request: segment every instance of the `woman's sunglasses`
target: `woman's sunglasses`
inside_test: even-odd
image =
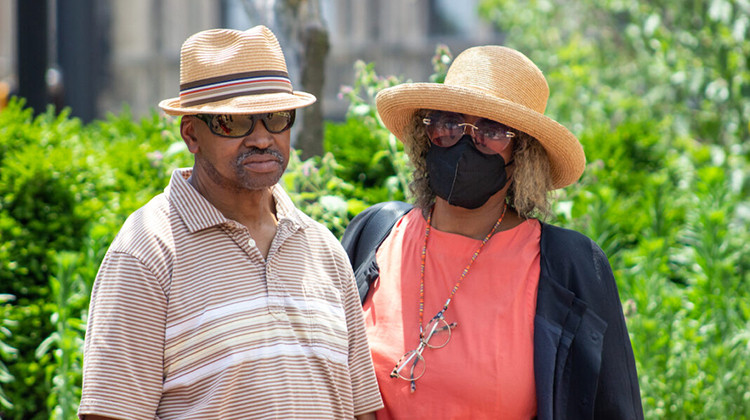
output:
[[[486,154],[495,154],[500,153],[505,149],[516,134],[514,130],[498,122],[482,118],[473,124],[467,122],[461,114],[442,111],[432,111],[422,120],[426,127],[426,133],[430,141],[438,147],[449,147],[455,145],[464,134],[469,134],[473,139],[477,149]]]
[[[286,131],[293,125],[295,118],[296,110],[288,110],[269,113],[255,114],[198,114],[194,116],[199,119],[205,122],[213,134],[223,137],[235,138],[244,137],[252,133],[257,121],[261,120],[267,131],[276,134]]]

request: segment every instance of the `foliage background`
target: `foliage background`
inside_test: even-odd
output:
[[[750,2],[746,0],[694,0],[681,6],[662,0],[542,1],[483,0],[479,13],[507,34],[503,44],[523,51],[545,72],[552,94],[546,111],[580,137],[589,163],[581,182],[557,193],[554,223],[580,230],[597,241],[610,258],[620,289],[637,362],[646,418],[750,418],[750,231],[750,99]],[[127,216],[163,189],[173,168],[192,165],[177,134],[176,121],[154,116],[134,122],[127,111],[86,126],[64,114],[47,113],[36,118],[16,101],[0,113],[0,419],[73,419],[80,395],[81,351],[90,288],[105,250]],[[404,79],[376,75],[374,63],[356,63],[357,77],[340,95],[351,104],[345,123],[326,122],[325,155],[303,161],[294,155],[283,182],[297,204],[340,236],[351,217],[374,202],[407,198],[409,166],[398,142],[382,126],[373,107],[375,93]],[[435,56],[433,81],[441,82],[451,58],[451,51],[439,46]]]

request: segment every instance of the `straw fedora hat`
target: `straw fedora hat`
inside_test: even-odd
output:
[[[542,73],[532,61],[518,51],[503,46],[480,46],[467,49],[457,56],[448,70],[444,83],[406,83],[382,90],[376,97],[376,104],[380,117],[387,128],[404,143],[414,141],[406,136],[405,130],[411,123],[416,112],[421,109],[429,109],[456,112],[491,119],[528,134],[540,141],[547,153],[550,161],[552,182],[555,189],[570,185],[579,179],[585,167],[585,156],[580,142],[569,130],[544,114],[549,93],[548,85]]]
[[[281,48],[275,36],[267,27],[260,25],[245,31],[225,29],[215,29],[203,31],[189,37],[182,45],[180,61],[180,97],[162,100],[158,105],[168,115],[182,115],[206,113],[217,114],[243,114],[262,113],[301,108],[313,103],[317,100],[312,94],[293,90]]]

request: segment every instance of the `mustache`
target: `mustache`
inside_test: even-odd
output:
[[[284,163],[284,158],[282,154],[278,151],[274,149],[262,149],[254,147],[249,150],[242,153],[238,156],[236,161],[238,165],[241,165],[244,160],[251,156],[256,155],[270,155],[274,157],[279,163]]]

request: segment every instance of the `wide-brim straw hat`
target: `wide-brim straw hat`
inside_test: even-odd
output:
[[[448,70],[444,83],[406,83],[382,90],[376,97],[377,108],[384,125],[404,144],[415,140],[406,135],[406,128],[411,125],[417,111],[426,109],[456,112],[485,118],[499,122],[530,135],[537,139],[546,150],[550,163],[551,177],[554,189],[565,187],[577,181],[585,169],[585,155],[580,142],[568,129],[544,114],[549,94],[549,87],[541,71],[533,62],[520,52],[503,46],[480,46],[467,49],[457,56]]]
[[[184,42],[181,49],[180,66],[180,97],[162,100],[158,105],[168,115],[211,114],[254,114],[294,109],[308,106],[316,101],[315,95],[293,90],[283,53],[276,37],[267,27],[260,25],[244,31],[225,29],[206,30],[193,35]]]

